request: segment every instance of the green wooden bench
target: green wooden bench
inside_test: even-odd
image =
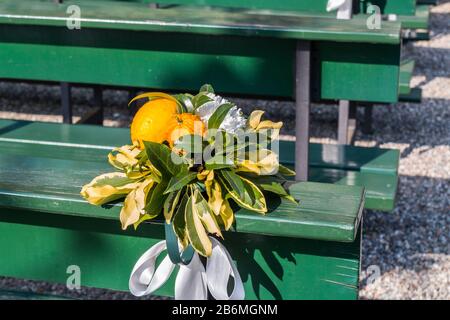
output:
[[[310,144],[309,153],[309,168],[311,181],[331,183],[342,185],[351,185],[364,186],[366,190],[366,208],[387,211],[393,210],[395,204],[398,179],[399,151],[395,150],[337,145]],[[11,120],[0,120],[0,147],[12,154],[19,156],[25,156],[31,153],[37,156],[61,159],[67,159],[73,153],[74,145],[89,145],[83,153],[77,155],[77,159],[102,163],[110,150],[115,146],[129,143],[128,129],[99,127],[90,125],[73,126],[49,123],[15,121]],[[291,141],[280,141],[280,163],[293,167],[295,163],[295,144]],[[57,155],[52,152],[54,145],[59,147]]]
[[[384,20],[392,20],[401,22],[403,31],[403,37],[407,39],[424,40],[428,33],[429,5],[417,3],[417,0],[374,0],[370,1],[364,0],[353,1],[352,12],[355,15],[364,15],[368,14],[371,5],[375,5],[379,7]],[[153,5],[157,4],[159,8],[163,8],[168,5],[185,5],[210,6],[247,9],[255,9],[272,10],[271,14],[276,14],[280,11],[286,11],[303,15],[308,15],[336,17],[336,13],[327,11],[327,4],[328,0],[318,0],[314,1],[302,0],[292,0],[282,1],[266,0],[262,1],[248,0],[163,0],[160,1],[136,0],[131,2],[144,3]]]
[[[365,25],[366,16],[355,16],[352,26],[339,32],[339,28],[348,23],[335,21],[335,13],[326,13],[326,0],[316,1],[233,1],[210,0],[162,1],[161,4],[203,4],[266,10],[257,12],[237,10],[231,12],[217,9],[210,10],[172,6],[156,10],[149,8],[150,1],[66,1],[62,4],[56,4],[52,1],[39,1],[27,0],[19,2],[7,0],[0,6],[0,23],[5,29],[5,45],[4,60],[9,62],[1,74],[0,78],[51,81],[61,81],[63,114],[65,122],[71,122],[70,83],[166,88],[194,90],[200,82],[207,78],[225,93],[236,94],[273,96],[293,98],[295,91],[292,86],[295,39],[314,39],[312,67],[313,73],[311,99],[315,101],[345,101],[340,108],[339,143],[348,143],[357,120],[349,119],[357,106],[345,105],[346,101],[393,103],[399,100],[398,90],[395,86],[399,85],[400,47],[391,45],[396,41],[398,30],[389,22],[383,22],[383,30],[370,32]],[[182,32],[195,34],[174,36],[173,43],[194,42],[180,49],[178,44],[169,45],[169,52],[164,51],[167,33],[151,39],[156,43],[151,45],[142,45],[151,34],[135,37],[132,30],[167,32],[176,31],[184,25],[168,26],[178,15],[192,16],[192,10],[201,11],[192,17],[193,23],[186,22]],[[65,27],[67,15],[65,8],[73,4],[80,5],[85,19],[84,28],[114,30],[116,42],[98,30],[78,31],[76,36],[68,30],[62,31],[53,27]],[[235,34],[234,20],[239,20],[240,35],[253,36],[257,34],[271,39],[249,41],[235,39],[226,41],[229,47],[225,48],[221,43],[223,38],[216,40],[197,35],[204,33],[217,36],[214,25],[222,23],[225,18],[231,22],[220,27],[227,30],[223,35]],[[192,69],[200,70],[210,68],[220,68],[216,77],[205,71],[194,79],[176,74],[169,80],[165,72],[174,74],[173,67],[180,68],[170,53],[184,50],[184,59],[178,59],[177,63],[190,63]],[[102,97],[101,87],[96,86],[94,104],[99,108],[83,117],[82,122],[91,123],[102,121],[101,101]],[[128,54],[130,60],[141,60],[135,63],[118,61],[106,55],[109,64],[96,60],[94,46],[105,51],[120,53],[122,59]],[[202,56],[203,64],[194,57],[198,52],[197,42],[206,41],[213,48],[204,56],[220,55],[218,62]],[[199,30],[193,30],[192,25],[213,11],[213,17]],[[264,32],[260,32],[251,25],[266,23],[268,15],[277,16],[272,24],[263,27]],[[293,24],[295,31],[286,42],[280,28],[288,30]],[[148,71],[139,77],[129,75],[130,71],[124,72],[123,68]],[[317,32],[299,37],[295,35],[312,26]],[[365,42],[371,44],[362,48],[356,35],[367,34]],[[25,67],[22,61],[35,61],[39,59],[40,63],[32,68]],[[132,54],[146,49],[151,52],[143,57]],[[391,11],[402,13],[393,5],[381,6]],[[366,109],[368,127],[370,125],[371,107]],[[268,74],[272,80],[264,83],[259,79]],[[346,40],[340,40],[336,33],[348,35]],[[46,44],[45,53],[41,52],[44,47],[35,47],[37,43]],[[19,46],[9,47],[8,42],[19,42]],[[72,71],[65,61],[69,61],[77,71]],[[148,69],[159,58],[162,63]],[[102,71],[92,76],[92,70],[98,71],[97,65]],[[242,54],[239,58],[232,56],[242,50]],[[355,12],[362,10],[362,6],[355,6]],[[325,17],[333,19],[327,23],[323,22]],[[134,38],[140,45],[130,44]],[[407,96],[400,96],[404,100],[412,100]],[[245,76],[240,72],[241,66]]]
[[[154,10],[148,9],[146,4],[118,2],[104,10],[110,1],[66,1],[62,4],[45,1],[24,0],[20,2],[4,1],[0,4],[0,59],[4,62],[0,72],[0,78],[54,81],[63,81],[63,113],[66,123],[71,121],[69,83],[147,87],[180,90],[195,90],[204,82],[211,83],[225,93],[295,98],[297,102],[297,127],[298,179],[307,180],[309,109],[310,101],[333,100],[383,102],[397,102],[400,64],[400,23],[386,22],[380,30],[368,30],[364,19],[355,18],[347,21],[316,17],[299,17],[288,15],[267,16],[264,11],[206,9],[179,7]],[[70,30],[66,27],[68,6],[76,3],[82,7],[82,30]]]
[[[81,286],[128,290],[128,279],[134,263],[149,247],[164,238],[164,228],[160,220],[146,223],[136,231],[121,231],[119,218],[120,205],[95,207],[84,201],[79,194],[80,188],[100,172],[112,170],[104,159],[111,145],[128,142],[128,130],[84,125],[51,124],[1,120],[0,125],[0,142],[3,151],[0,155],[0,249],[3,255],[0,267],[0,275],[21,278],[66,283],[68,265],[78,265],[81,271]],[[237,212],[234,230],[225,234],[224,244],[237,264],[248,299],[356,299],[358,295],[360,263],[361,216],[364,205],[364,187],[311,182],[299,182],[292,185],[291,192],[302,204],[298,206],[285,202],[270,201],[270,213],[264,216],[241,210]],[[174,282],[173,278],[156,294],[173,295]],[[325,157],[322,161],[318,158],[317,168],[334,160]],[[383,170],[384,165],[375,161],[371,169]],[[348,166],[364,166],[349,161]],[[369,158],[360,162],[369,164]]]

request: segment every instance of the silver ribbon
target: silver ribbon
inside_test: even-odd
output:
[[[245,294],[243,284],[238,271],[229,253],[223,245],[217,240],[210,237],[212,244],[212,252],[211,256],[207,258],[206,269],[203,265],[197,253],[195,253],[191,261],[188,265],[179,264],[179,269],[175,283],[175,300],[206,300],[208,297],[208,289],[212,296],[217,300],[241,300],[245,298]],[[170,258],[166,256],[157,268],[156,261],[158,256],[166,250],[166,241],[164,240],[154,245],[141,256],[136,263],[131,273],[129,281],[129,289],[132,294],[139,297],[150,294],[163,286],[170,277],[176,265],[171,262]],[[230,296],[228,293],[228,281],[231,276],[234,280],[234,288]]]

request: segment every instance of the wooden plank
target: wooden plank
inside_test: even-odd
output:
[[[387,14],[410,15],[414,15],[416,6],[416,0],[371,0],[367,1],[360,1],[360,12],[367,12],[367,8],[371,5],[377,5],[381,10],[381,14]]]
[[[103,30],[99,29],[82,29],[75,32],[64,28],[2,25],[0,29],[0,59],[3,63],[0,69],[0,78],[66,82],[72,83],[114,85],[128,87],[132,86],[162,90],[195,91],[204,83],[210,83],[221,93],[293,98],[293,72],[295,41],[242,37],[216,37],[187,34],[177,34]],[[316,101],[323,99],[340,99],[389,103],[397,102],[400,56],[400,45],[320,42],[313,44],[312,83],[312,98]]]
[[[429,27],[429,17],[430,13],[428,5],[418,5],[416,9],[415,15],[399,15],[398,17],[398,21],[401,22],[403,30],[404,29],[428,29]]]
[[[399,97],[399,101],[403,102],[407,102],[420,103],[422,100],[422,89],[420,88],[414,87],[416,88],[412,88],[409,94],[401,95]]]
[[[400,74],[399,91],[399,95],[408,95],[411,91],[410,83],[413,73],[415,65],[415,61],[412,59],[407,59],[409,60],[402,61],[400,68]]]
[[[20,211],[0,208],[0,232],[2,239],[0,246],[3,257],[0,267],[0,275],[62,283],[67,282],[67,266],[78,265],[81,271],[81,285],[86,286],[128,291],[128,279],[134,263],[148,248],[164,238],[164,229],[162,225],[144,224],[136,231],[121,231],[119,221],[76,217],[27,211]],[[225,233],[223,242],[236,262],[240,274],[243,281],[247,299],[356,299],[358,295],[360,260],[360,236],[352,243],[330,242],[283,237],[276,237],[242,233]],[[174,276],[156,294],[168,296],[173,295]]]
[[[118,220],[121,205],[115,205],[105,208],[90,205],[82,199],[79,193],[82,186],[90,181],[99,174],[113,171],[108,163],[67,160],[25,156],[10,155],[3,153],[0,157],[0,206],[18,208],[63,214]],[[302,202],[300,206],[285,201],[272,203],[270,210],[274,212],[265,216],[242,210],[237,211],[236,231],[253,233],[338,241],[354,241],[364,201],[363,188],[359,187],[338,186],[330,184],[306,183],[295,183],[290,189],[293,196]],[[58,147],[53,147],[53,153],[58,153]],[[23,175],[27,179],[17,179],[18,175]],[[83,153],[83,148],[78,151]]]
[[[57,6],[50,2],[38,2],[30,0],[19,1],[3,1],[0,5],[0,24],[13,24],[43,26],[57,26],[66,28],[67,19],[71,19],[66,12],[67,7],[72,4],[78,4],[83,8],[80,20],[83,28],[98,28],[163,32],[196,33],[214,35],[232,35],[264,37],[272,37],[301,40],[325,40],[351,42],[399,44],[400,24],[393,22],[385,22],[380,30],[367,30],[365,18],[348,20],[344,22],[326,18],[312,17],[299,17],[288,15],[279,15],[268,17],[267,12],[249,11],[232,11],[224,9],[203,9],[188,7],[171,7],[161,10],[151,10],[138,3],[115,2],[113,6],[107,6],[108,10],[105,10],[105,5],[111,2],[89,1],[66,1],[62,4]]]
[[[130,143],[129,130],[125,128],[117,128],[93,126],[89,125],[74,126],[52,123],[18,121],[12,120],[0,120],[0,146],[9,153],[20,155],[35,155],[41,157],[53,157],[63,159],[72,159],[84,161],[97,161],[102,162],[111,149],[118,146]],[[370,148],[311,143],[309,162],[312,167],[330,168],[393,175],[397,175],[399,163],[399,151],[390,149]],[[285,164],[294,165],[295,161],[295,143],[291,141],[280,141],[280,161]],[[53,143],[57,143],[59,150],[57,154],[52,153]],[[83,152],[78,152],[79,148],[83,148]]]
[[[398,185],[398,176],[394,175],[383,175],[371,173],[355,171],[349,171],[326,168],[316,168],[312,167],[310,171],[310,181],[325,183],[332,183],[340,185],[349,185],[364,186],[366,191],[365,209],[368,209],[391,212],[395,208]]]

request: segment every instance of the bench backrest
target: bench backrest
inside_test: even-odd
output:
[[[181,91],[196,90],[204,83],[210,83],[222,93],[293,98],[295,43],[300,39],[313,41],[313,100],[340,99],[388,103],[397,101],[400,59],[400,23],[384,22],[381,30],[367,30],[364,17],[356,17],[349,21],[315,17],[302,17],[279,15],[267,19],[267,15],[259,12],[233,12],[182,7],[170,8],[162,10],[145,10],[145,6],[117,1],[117,5],[105,11],[104,1],[76,1],[82,5],[82,29],[69,31],[66,24],[68,2],[63,5],[25,0],[19,3],[10,1],[0,2],[0,61],[4,62],[0,71],[0,78],[22,79],[125,86]]]
[[[216,6],[236,8],[275,10],[292,11],[308,13],[326,13],[327,0],[243,0],[111,0],[114,1],[131,2],[168,4],[179,5],[187,5]],[[371,5],[376,5],[381,9],[381,13],[388,14],[415,15],[416,0],[354,0],[354,13],[358,13],[367,12],[367,8]]]

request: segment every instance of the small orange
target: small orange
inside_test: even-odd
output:
[[[176,102],[165,98],[161,98],[150,101],[144,104],[138,111],[134,117],[130,127],[132,143],[139,142],[140,148],[144,149],[143,141],[148,141],[162,143],[166,138],[167,129],[173,118],[177,113],[177,106]]]
[[[205,134],[206,130],[205,124],[204,124],[199,116],[188,113],[184,113],[180,114],[177,114],[172,117],[172,121],[169,123],[167,132],[166,139],[169,143],[172,148],[174,143],[174,142],[184,135],[195,134],[203,136]]]

